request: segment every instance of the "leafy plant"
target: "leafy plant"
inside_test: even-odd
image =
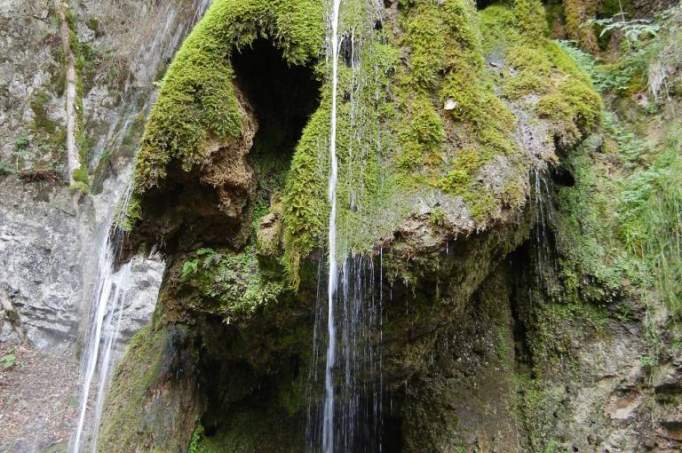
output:
[[[14,353],[10,353],[5,355],[0,358],[0,367],[4,370],[10,369],[11,368],[15,366],[17,361],[16,354]]]
[[[0,161],[0,176],[10,175],[11,174],[15,173],[15,170],[11,165],[4,161]]]
[[[646,39],[656,37],[661,28],[660,25],[649,19],[640,19],[624,20],[624,14],[618,14],[612,17],[603,19],[596,19],[586,22],[590,25],[595,25],[601,29],[600,37],[612,32],[617,31],[621,32],[630,44],[637,45]]]
[[[16,152],[20,153],[24,152],[28,149],[30,142],[28,137],[24,134],[22,134],[16,139],[15,144],[15,148]]]
[[[184,263],[181,270],[181,280],[186,281],[192,276],[198,272],[198,268],[199,264],[197,260],[189,260]]]
[[[186,261],[183,265],[181,271],[181,280],[186,281],[199,272],[200,267],[203,269],[207,269],[220,261],[221,255],[216,253],[213,249],[207,248],[203,248],[195,251],[196,258]]]

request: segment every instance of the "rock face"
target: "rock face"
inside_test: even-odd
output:
[[[90,186],[85,195],[82,187],[65,188],[65,127],[64,70],[59,19],[52,1],[1,0],[0,5],[0,236],[0,337],[3,354],[24,340],[31,359],[18,363],[3,380],[0,391],[5,419],[15,421],[25,416],[21,405],[42,407],[45,417],[64,421],[59,430],[47,423],[27,423],[33,440],[22,431],[6,431],[0,447],[3,451],[37,451],[67,440],[75,412],[72,406],[77,399],[79,344],[88,324],[97,275],[97,261],[104,235],[129,180],[129,163],[141,134],[141,126],[156,89],[154,84],[186,35],[208,6],[209,0],[166,2],[81,2],[67,15],[74,42],[68,43],[78,55],[78,76],[82,91],[78,91],[78,125],[82,134],[79,143],[85,167],[90,167]],[[160,257],[133,256],[131,290],[124,304],[119,349],[123,349],[128,339],[151,319],[165,265]],[[70,382],[51,397],[39,383],[32,391],[22,391],[22,401],[17,402],[12,393],[20,389],[5,386],[24,375]],[[51,365],[61,362],[62,368]]]
[[[674,319],[666,315],[647,327],[644,321],[663,305],[643,303],[648,287],[630,288],[631,268],[643,265],[613,233],[616,227],[598,218],[606,211],[615,220],[613,186],[599,186],[618,167],[604,150],[610,137],[599,136],[604,105],[590,79],[567,55],[578,52],[547,40],[541,2],[521,0],[476,11],[470,1],[440,2],[384,2],[383,9],[353,1],[342,21],[345,35],[337,123],[340,146],[339,217],[341,250],[351,256],[344,264],[343,292],[362,293],[362,316],[381,318],[381,330],[353,331],[337,325],[343,348],[337,369],[357,350],[376,367],[355,368],[344,377],[362,382],[351,397],[341,391],[339,405],[371,405],[361,416],[364,429],[344,449],[362,451],[382,439],[386,451],[674,451],[679,445],[677,350],[671,336],[658,344],[656,372],[646,364],[653,345],[641,333],[662,332]],[[301,131],[280,119],[302,113],[276,101],[283,92],[306,92],[291,67],[309,71],[323,45],[316,2],[278,3],[271,7],[258,0],[240,4],[219,0],[186,42],[163,83],[138,159],[128,225],[134,245],[160,246],[169,258],[156,316],[119,368],[106,413],[100,447],[104,451],[128,451],[136,445],[171,450],[208,451],[298,451],[318,445],[324,337],[324,223],[326,204],[329,67],[317,62],[324,93]],[[254,174],[250,189],[205,180],[215,156],[238,163],[235,176]],[[224,228],[228,238],[201,229],[206,225],[229,224],[234,206],[241,207],[239,229]],[[206,194],[199,203],[175,202],[198,188]],[[372,24],[357,18],[379,18]],[[266,65],[272,77],[261,77]],[[359,321],[347,314],[347,325]]]
[[[104,229],[126,184],[124,176],[111,179],[96,197],[82,197],[56,183],[64,169],[63,148],[60,144],[64,107],[59,75],[64,70],[59,61],[59,31],[55,24],[57,18],[50,2],[2,1],[0,16],[3,37],[0,46],[4,58],[0,88],[5,94],[0,115],[0,160],[4,172],[22,177],[3,177],[2,228],[2,284],[18,314],[27,338],[40,348],[54,347],[71,348],[85,324],[94,285],[96,260]],[[79,76],[87,91],[82,100],[84,122],[92,148],[94,166],[105,150],[107,155],[98,175],[100,181],[113,172],[123,174],[131,144],[139,138],[138,116],[143,115],[154,90],[153,83],[187,31],[205,10],[208,2],[199,1],[179,7],[170,1],[155,9],[145,4],[82,4],[77,12],[77,34],[81,51],[88,50],[86,65]],[[125,319],[123,330],[128,337],[149,319],[163,268],[159,261],[147,261],[137,258],[135,267],[135,290],[131,297],[130,319]],[[41,49],[39,56],[28,49]]]
[[[665,188],[682,186],[674,125],[679,119],[678,67],[665,65],[669,102],[641,108],[644,74],[634,72],[626,96],[582,52],[546,38],[544,4],[536,0],[494,3],[463,0],[374,2],[343,0],[338,110],[339,204],[339,255],[348,253],[340,291],[339,357],[336,386],[355,393],[339,393],[340,421],[360,414],[346,450],[369,451],[381,441],[385,452],[450,452],[679,451],[682,447],[682,337],[680,326],[675,281],[649,254],[674,259],[669,249],[655,250],[645,239],[680,231],[667,207],[679,214],[680,197]],[[97,448],[103,452],[158,451],[297,452],[318,447],[326,343],[325,268],[330,87],[323,4],[318,1],[216,0],[205,19],[184,39],[209,2],[81,1],[69,18],[83,91],[77,107],[89,174],[69,189],[60,184],[65,162],[62,41],[50,2],[0,0],[0,135],[0,368],[14,359],[11,345],[26,339],[37,348],[71,357],[86,326],[97,277],[97,254],[129,177],[131,159],[138,146],[131,199],[120,227],[129,230],[122,257],[132,260],[131,292],[125,302],[120,351],[133,338],[113,378]],[[76,360],[57,362],[32,351],[24,362],[0,371],[0,402],[6,402],[13,430],[0,436],[0,448],[38,450],[64,442],[69,425],[35,424],[37,442],[27,443],[20,405],[45,405],[43,392],[32,396],[21,376],[75,380]],[[666,18],[655,39],[679,36],[679,11]],[[51,419],[71,417],[63,387]],[[592,11],[597,3],[566,0],[566,10]],[[651,205],[657,207],[657,225],[636,223]],[[565,20],[556,1],[546,8],[553,23]],[[673,288],[652,281],[659,273],[673,282]],[[633,13],[642,14],[643,2],[635,1]],[[592,51],[600,44],[588,29]],[[673,38],[664,52],[679,49]]]
[[[19,324],[31,342],[41,348],[59,345],[66,346],[77,338],[80,321],[80,305],[83,294],[80,239],[81,235],[81,225],[70,193],[44,186],[41,194],[36,186],[28,188],[18,181],[7,178],[2,183],[3,190],[0,249],[3,288],[19,315]]]

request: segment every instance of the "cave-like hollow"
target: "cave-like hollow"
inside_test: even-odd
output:
[[[281,194],[296,146],[310,117],[319,106],[321,82],[315,77],[313,62],[305,66],[288,64],[279,49],[266,39],[258,39],[249,47],[242,48],[231,56],[235,84],[258,126],[248,158],[249,162],[255,173],[256,189],[251,205],[256,217],[266,211],[276,194]],[[198,372],[198,380],[205,406],[201,421],[206,437],[219,444],[221,439],[230,434],[232,420],[251,417],[279,410],[278,394],[298,379],[304,359],[299,356],[301,348],[313,345],[304,333],[296,350],[270,351],[258,341],[252,344],[236,338],[260,337],[262,333],[246,332],[239,333],[235,327],[225,325],[222,319],[212,316],[203,321],[211,328],[200,332],[202,347]],[[263,440],[264,444],[278,438],[288,438],[286,432],[304,432],[300,416],[283,417],[280,423],[267,427],[259,426],[267,440]],[[253,329],[266,330],[273,336],[290,334],[277,329],[300,329],[300,326],[274,327],[267,318],[253,321]],[[260,352],[268,356],[269,372],[253,366],[247,358]]]
[[[201,181],[202,169],[197,167],[186,173],[178,161],[171,161],[166,168],[167,178],[160,187],[154,188],[145,193],[142,202],[143,219],[136,227],[126,246],[128,251],[137,249],[140,243],[159,247],[166,255],[173,256],[189,252],[200,246],[242,248],[246,228],[251,225],[251,213],[262,214],[270,206],[271,196],[282,190],[297,143],[310,116],[319,105],[321,84],[314,74],[314,61],[307,65],[289,65],[280,52],[269,40],[258,39],[252,45],[235,52],[231,57],[236,85],[247,110],[255,117],[258,127],[253,144],[247,155],[248,161],[255,174],[256,191],[230,188],[238,199],[242,199],[245,207],[243,215],[237,218],[229,218],[221,209],[217,191],[210,184]]]
[[[282,189],[296,145],[310,116],[319,105],[320,84],[310,66],[289,65],[282,57],[281,52],[266,39],[260,39],[255,41],[251,47],[243,49],[232,56],[232,65],[235,72],[237,85],[246,97],[254,112],[259,126],[249,158],[256,175],[257,189],[256,207],[269,204],[271,195]]]

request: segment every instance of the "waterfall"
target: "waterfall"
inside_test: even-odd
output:
[[[122,238],[122,233],[115,226],[118,216],[112,215],[105,231],[99,248],[97,285],[93,305],[88,324],[87,345],[82,357],[82,382],[80,394],[79,415],[78,422],[71,445],[71,453],[79,453],[87,442],[84,438],[89,411],[88,405],[92,391],[96,389],[96,402],[94,412],[90,414],[92,422],[89,426],[91,451],[96,453],[96,440],[112,365],[114,352],[113,347],[117,340],[124,302],[130,285],[131,269],[130,263],[125,264],[117,272],[115,264]],[[124,193],[123,198],[119,204],[119,213],[125,213],[132,188],[128,187]],[[98,383],[93,389],[96,377]]]
[[[555,208],[551,191],[551,178],[547,165],[543,163],[532,169],[530,174],[531,184],[530,198],[531,210],[534,216],[534,224],[532,235],[531,248],[534,252],[533,257],[535,264],[536,285],[546,287],[555,281],[558,273],[558,263],[555,258],[556,252],[551,228],[554,223],[554,216]]]
[[[340,0],[333,0],[330,18],[329,38],[331,63],[331,102],[329,148],[330,168],[328,190],[329,205],[326,312],[326,359],[323,382],[324,394],[322,408],[313,410],[314,396],[309,399],[306,439],[308,451],[330,453],[350,451],[372,453],[381,452],[383,382],[382,373],[383,274],[383,250],[378,257],[379,272],[375,272],[375,256],[360,254],[349,254],[340,260],[339,249],[345,250],[344,237],[338,237],[337,226],[338,203],[337,186],[339,175],[337,155],[337,107],[340,48],[345,38],[339,36]],[[318,355],[325,337],[317,332],[324,332],[324,303],[320,283],[323,274],[321,265],[318,274],[318,301],[316,305],[310,385],[318,384],[317,371]],[[355,62],[355,38],[350,33],[350,61],[354,71],[353,80],[361,86],[363,80],[355,80],[355,71],[361,66],[359,61]],[[362,102],[361,96],[355,97],[351,89],[350,127],[354,128],[353,117],[357,102]],[[354,191],[351,187],[348,201],[350,209],[356,209]],[[360,132],[356,138],[361,147]],[[368,149],[360,149],[360,153],[369,152]],[[348,152],[352,156],[352,142]],[[349,175],[347,181],[353,180]]]
[[[116,183],[126,188],[117,203],[105,203],[108,214],[103,226],[97,246],[97,270],[93,296],[86,328],[86,340],[81,359],[81,378],[78,421],[70,442],[70,453],[79,453],[88,449],[94,453],[97,451],[97,440],[112,370],[120,353],[117,346],[128,294],[133,282],[132,261],[116,267],[124,233],[115,226],[119,224],[119,216],[126,213],[133,186],[130,166],[125,171],[126,176]],[[188,33],[209,7],[211,0],[194,0],[189,8],[191,15],[180,16],[172,3],[164,4],[158,14],[164,14],[164,25],[148,40],[143,42],[134,60],[139,76],[136,83],[150,87],[160,67],[169,61]],[[129,79],[124,90],[126,101],[112,120],[109,131],[101,138],[95,153],[96,158],[100,157],[105,146],[111,149],[119,149],[134,117],[140,113],[134,107],[139,96],[149,96],[141,111],[146,114],[155,94],[150,90],[136,91]],[[94,396],[94,408],[91,403]]]
[[[338,174],[338,165],[336,153],[337,101],[338,77],[338,64],[339,44],[338,33],[339,13],[341,0],[333,0],[331,19],[331,37],[332,87],[331,110],[330,141],[329,147],[331,164],[331,170],[329,178],[328,196],[331,207],[330,211],[328,233],[328,289],[327,293],[328,305],[328,317],[327,324],[328,340],[325,371],[325,393],[323,417],[323,452],[328,453],[334,453],[334,408],[335,402],[333,369],[335,364],[336,332],[334,310],[334,301],[336,296],[337,286],[336,236],[336,217],[337,203],[336,194]]]

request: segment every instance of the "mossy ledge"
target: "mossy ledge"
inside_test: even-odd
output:
[[[323,60],[325,17],[322,3],[216,0],[169,68],[149,120],[138,157],[132,199],[125,227],[133,231],[130,244],[161,245],[168,264],[154,324],[159,336],[184,337],[161,358],[154,348],[130,351],[114,384],[116,402],[106,418],[119,421],[128,404],[146,406],[167,388],[164,376],[141,384],[150,390],[142,397],[125,393],[123,378],[138,359],[152,363],[182,360],[189,380],[201,385],[191,396],[194,405],[182,414],[176,405],[165,419],[159,411],[111,425],[106,448],[115,452],[116,430],[132,433],[130,443],[151,437],[155,422],[170,430],[170,420],[183,420],[173,442],[193,451],[302,451],[307,404],[319,405],[319,394],[306,394],[306,371],[320,365],[311,351],[319,270],[324,258],[330,98],[328,61]],[[384,324],[384,383],[388,397],[397,401],[386,417],[404,451],[419,451],[421,425],[415,421],[449,384],[433,363],[455,353],[451,345],[467,342],[457,331],[471,321],[496,348],[495,354],[472,363],[492,381],[505,369],[501,386],[512,392],[515,384],[510,379],[513,344],[511,296],[514,286],[508,258],[527,241],[537,219],[530,203],[529,172],[555,165],[600,123],[601,101],[587,78],[548,37],[541,2],[520,0],[479,10],[468,0],[419,0],[388,2],[378,12],[361,0],[348,0],[342,12],[340,32],[344,39],[339,75],[338,124],[340,257],[352,253],[381,270],[384,280],[374,289],[388,296]],[[291,67],[305,65],[321,82],[318,103],[286,156],[280,155],[275,136],[262,137],[262,113],[248,90],[234,56],[270,44]],[[453,423],[429,431],[428,444],[434,448],[472,445],[464,424]],[[513,414],[515,397],[508,395],[499,414]],[[518,446],[522,428],[512,423],[505,427]],[[439,413],[453,415],[448,406],[439,404]],[[506,305],[496,312],[496,297]]]
[[[144,223],[153,217],[145,207],[157,208],[154,214],[160,215],[160,210],[175,218],[174,231],[184,223],[199,223],[190,218],[193,206],[181,213],[183,203],[198,203],[206,207],[203,214],[194,214],[198,218],[203,217],[217,229],[223,229],[239,239],[226,241],[238,248],[250,235],[241,228],[249,225],[255,186],[253,171],[246,159],[259,125],[252,109],[237,84],[231,58],[234,54],[251,47],[258,38],[267,38],[280,51],[283,59],[290,65],[314,65],[324,45],[323,8],[319,1],[307,0],[296,2],[251,0],[247,1],[220,0],[214,2],[204,17],[184,43],[163,79],[158,99],[151,111],[136,161],[133,192],[122,227],[127,230],[136,230],[136,234],[149,243],[167,242],[174,232],[160,231],[159,222],[152,221],[153,226]],[[186,186],[194,186],[199,195],[187,200],[178,199],[161,209],[156,204],[164,194]],[[212,238],[201,238],[210,243]],[[206,197],[212,201],[202,202]]]

